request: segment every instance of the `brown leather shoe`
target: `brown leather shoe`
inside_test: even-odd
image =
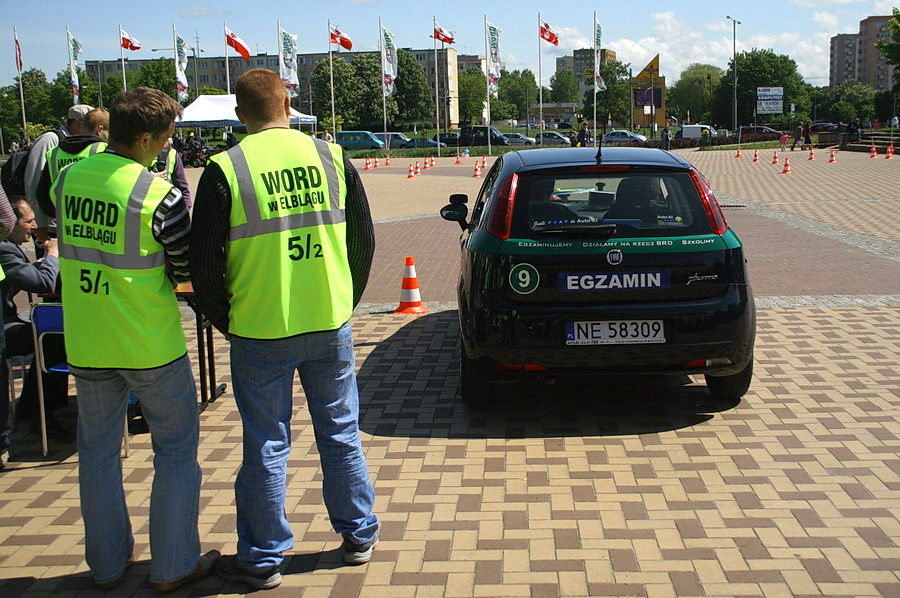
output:
[[[182,586],[204,578],[213,570],[214,565],[221,553],[217,550],[211,550],[199,557],[196,567],[192,573],[179,579],[168,582],[154,582],[153,585],[156,589],[162,592],[168,592],[176,589]]]

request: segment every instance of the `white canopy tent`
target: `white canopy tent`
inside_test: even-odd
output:
[[[200,95],[192,103],[186,107],[180,120],[176,121],[176,127],[231,127],[242,126],[235,113],[236,99],[234,94],[226,95]],[[291,124],[313,124],[317,123],[317,117],[301,113],[291,107]]]

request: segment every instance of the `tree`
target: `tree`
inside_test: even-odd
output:
[[[886,62],[895,66],[893,75],[895,83],[893,90],[894,93],[900,93],[900,9],[894,7],[892,10],[892,15],[888,25],[892,41],[890,42],[879,42],[875,44],[876,48],[883,52],[885,56]]]
[[[756,96],[757,87],[784,87],[783,100],[786,111],[791,103],[796,104],[796,118],[803,120],[811,118],[810,111],[811,106],[808,89],[797,69],[796,62],[787,55],[776,54],[770,49],[756,49],[736,55],[738,80],[737,99],[737,125],[746,124],[755,120]],[[727,71],[723,74],[714,92],[713,103],[711,113],[713,122],[723,126],[732,126],[732,104],[734,60],[732,60]],[[774,120],[770,115],[760,115],[762,120]]]
[[[199,87],[199,95],[227,95],[226,91],[220,88],[207,86]]]
[[[630,110],[631,102],[628,82],[629,74],[628,65],[618,61],[613,61],[600,65],[600,72],[606,85],[606,90],[596,92],[598,128],[605,128],[608,115],[614,121],[622,123],[628,128],[630,120]],[[584,92],[583,115],[593,115],[594,97],[593,88]]]
[[[483,114],[486,100],[486,82],[484,73],[477,67],[472,67],[459,74],[458,83],[459,103],[460,125],[469,124],[473,122],[479,122]]]
[[[70,70],[66,68],[58,73],[50,87],[50,108],[52,113],[60,119],[64,118],[69,108],[73,103],[73,95],[71,85]],[[88,76],[82,68],[76,66],[79,82],[79,103],[95,106],[99,106],[99,84]]]
[[[842,122],[848,122],[849,120],[858,116],[864,119],[874,117],[875,113],[875,100],[876,92],[872,87],[863,84],[853,79],[846,79],[832,91],[833,110],[836,105],[841,104],[841,109],[842,115],[839,117]],[[851,107],[853,114],[847,118],[843,118],[846,114],[846,110],[845,106]]]
[[[550,99],[553,102],[578,102],[578,87],[573,73],[568,70],[558,70],[550,79],[551,90]]]
[[[334,99],[334,109],[338,124],[351,123],[357,123],[357,101],[360,95],[360,87],[354,68],[340,57],[336,55],[333,59]],[[314,115],[318,117],[320,122],[331,119],[331,76],[329,70],[329,60],[325,59],[318,62],[315,67],[311,80]],[[334,132],[341,130],[335,127]]]
[[[513,106],[513,113],[506,118],[514,118],[525,121],[528,117],[529,105],[537,101],[538,93],[536,81],[533,73],[527,69],[521,71],[517,70],[512,72],[501,69],[501,77],[498,83],[498,99]],[[492,117],[494,110],[494,105],[492,101]]]
[[[687,120],[689,115],[692,122],[709,122],[715,88],[720,84],[724,72],[721,68],[707,64],[693,63],[681,72],[678,81],[669,88],[667,92],[668,102],[677,118]]]
[[[356,75],[360,93],[357,102],[357,123],[367,128],[377,130],[383,127],[383,121],[386,113],[386,121],[392,125],[398,113],[397,102],[393,95],[383,100],[383,71],[380,57],[374,54],[360,54],[354,58],[352,66]]]
[[[159,59],[146,63],[137,71],[136,75],[132,75],[129,79],[129,87],[133,87],[144,86],[157,89],[169,95],[174,99],[177,99],[174,59],[169,58],[159,58]]]
[[[433,90],[429,90],[425,70],[413,57],[407,50],[399,49],[397,54],[398,58],[398,72],[395,84],[395,92],[394,96],[399,112],[396,119],[403,122],[431,121],[434,116],[434,97]]]

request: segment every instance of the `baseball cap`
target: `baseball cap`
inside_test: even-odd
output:
[[[83,120],[84,116],[89,112],[94,109],[92,106],[84,104],[78,104],[70,107],[68,111],[67,120]]]

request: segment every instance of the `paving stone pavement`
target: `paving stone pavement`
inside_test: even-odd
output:
[[[793,174],[781,175],[768,150],[758,164],[726,152],[683,152],[708,177],[745,245],[759,313],[754,382],[739,405],[711,404],[701,380],[604,379],[545,386],[511,385],[498,391],[495,409],[470,413],[457,395],[455,283],[458,227],[433,216],[451,192],[476,193],[481,180],[471,178],[472,158],[458,166],[446,157],[421,178],[406,180],[406,163],[362,173],[375,214],[378,245],[370,285],[353,320],[359,372],[362,434],[383,525],[382,540],[369,565],[344,567],[321,500],[321,478],[311,425],[298,382],[286,508],[296,536],[282,586],[266,595],[316,597],[845,596],[900,596],[900,412],[900,278],[898,160],[869,159],[867,154],[839,153],[837,162],[791,160]],[[0,596],[97,596],[84,559],[74,445],[51,441],[51,456],[42,459],[35,436],[17,430],[14,459],[0,475]],[[203,548],[235,551],[233,481],[241,460],[240,420],[230,390],[202,414],[200,455],[204,473],[199,519]],[[114,596],[149,596],[148,500],[152,474],[152,451],[147,433],[131,436],[131,455],[123,461],[126,491],[136,537],[135,564]],[[405,255],[414,255],[427,316],[395,316]],[[241,595],[248,588],[213,576],[172,596]],[[215,345],[220,379],[229,384],[227,343],[217,335]],[[195,340],[191,319],[185,318],[190,347]]]

